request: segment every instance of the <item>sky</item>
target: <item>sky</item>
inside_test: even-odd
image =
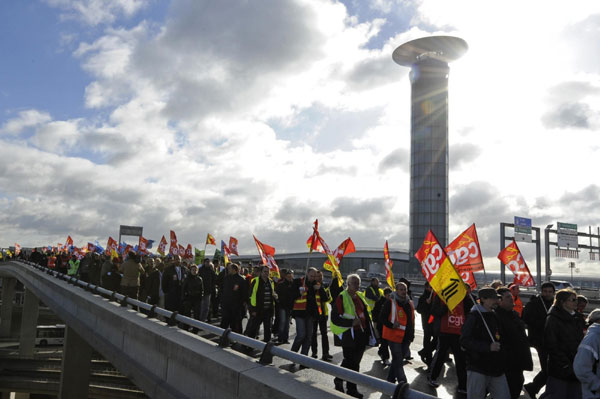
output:
[[[452,64],[449,79],[450,238],[475,222],[487,270],[499,270],[499,222],[513,223],[513,216],[530,217],[536,227],[560,222],[577,223],[581,232],[600,225],[600,112],[600,1],[563,1],[329,0],[202,1],[198,0],[5,0],[0,3],[0,245],[36,246],[63,243],[70,234],[77,245],[118,236],[118,225],[144,226],[144,237],[157,240],[174,229],[180,241],[202,247],[208,232],[219,240],[237,236],[241,253],[256,253],[252,234],[281,253],[304,251],[316,217],[323,237],[333,247],[350,235],[358,248],[382,248],[387,239],[391,250],[408,250],[410,133],[410,96],[409,69],[393,63],[392,50],[411,39],[435,35],[457,35],[468,42],[469,52]],[[581,274],[594,274],[600,265],[583,252],[576,261]],[[569,259],[551,257],[554,273],[566,273]],[[522,244],[525,259],[534,269],[534,245]]]

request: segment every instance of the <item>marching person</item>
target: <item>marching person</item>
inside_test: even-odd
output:
[[[317,271],[317,276],[316,281],[324,287],[326,296],[321,296],[321,306],[322,312],[318,317],[313,327],[311,342],[312,357],[317,358],[318,343],[317,340],[317,330],[320,329],[322,346],[322,360],[327,361],[331,360],[333,358],[329,353],[329,345],[327,324],[329,319],[329,304],[331,300],[329,288],[323,286],[323,273],[321,271]]]
[[[510,399],[510,394],[508,384],[504,373],[505,353],[500,342],[503,332],[496,315],[493,311],[498,305],[499,296],[494,288],[484,287],[479,290],[480,304],[475,304],[467,315],[460,340],[461,346],[466,350],[467,378],[467,399],[484,399],[488,391],[493,399]]]
[[[397,382],[400,383],[407,381],[403,367],[403,363],[405,355],[409,349],[409,345],[414,339],[414,307],[412,302],[408,297],[408,288],[404,282],[397,282],[396,289],[391,295],[390,300],[385,303],[380,314],[379,322],[383,325],[383,331],[382,336],[388,343],[392,356],[392,362],[388,374],[387,381],[393,383]]]
[[[183,309],[182,314],[189,317],[193,314],[193,319],[200,320],[201,307],[204,287],[202,278],[198,275],[198,267],[195,263],[190,266],[190,272],[185,278],[182,285],[182,303]]]
[[[352,274],[347,277],[347,288],[338,295],[332,308],[330,326],[331,330],[334,335],[334,345],[338,346],[342,346],[343,354],[343,359],[341,366],[358,372],[363,355],[373,330],[372,324],[368,310],[368,306],[363,295],[359,291],[361,280],[357,274]],[[363,396],[357,389],[356,384],[348,381],[346,384],[346,393],[351,396],[357,398],[363,398]],[[341,392],[344,392],[343,380],[337,377],[334,380],[335,389]]]
[[[242,334],[242,317],[246,312],[248,297],[248,286],[244,277],[240,276],[240,266],[235,263],[228,263],[227,268],[227,274],[224,278],[223,285],[223,289],[221,297],[221,323],[220,327],[224,329],[229,328],[234,332]]]
[[[600,350],[600,309],[596,309],[589,314],[587,321],[589,326],[586,335],[579,346],[573,365],[574,372],[581,383],[583,399],[587,399],[600,398],[600,369],[598,366]]]
[[[250,316],[248,323],[250,325],[247,329],[247,334],[249,337],[256,338],[261,324],[263,324],[264,341],[268,343],[271,339],[271,322],[277,297],[273,280],[269,277],[270,271],[268,266],[262,266],[259,277],[255,277],[252,281],[250,292],[249,308]]]
[[[531,298],[524,308],[522,318],[527,326],[530,345],[535,348],[538,354],[539,362],[541,369],[534,378],[532,382],[524,385],[524,389],[531,398],[535,398],[538,393],[546,383],[547,377],[546,369],[547,367],[547,353],[543,346],[543,340],[544,330],[547,314],[551,307],[554,300],[555,288],[551,282],[547,281],[541,285],[541,293]]]

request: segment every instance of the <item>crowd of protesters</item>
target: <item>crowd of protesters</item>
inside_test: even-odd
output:
[[[323,272],[309,267],[306,274],[295,278],[293,270],[282,270],[278,279],[273,279],[268,267],[229,263],[223,267],[220,262],[205,259],[199,266],[178,256],[164,258],[141,258],[132,251],[124,258],[88,253],[80,261],[66,253],[42,255],[33,251],[30,260],[105,288],[204,321],[220,317],[220,326],[258,339],[261,332],[263,341],[289,345],[291,322],[295,323],[295,334],[290,350],[317,358],[320,344],[322,360],[331,361],[328,330],[332,332],[334,345],[342,347],[342,366],[358,372],[365,349],[376,346],[383,365],[389,367],[387,380],[395,384],[408,381],[403,367],[412,359],[410,347],[415,338],[415,311],[420,315],[424,341],[418,354],[427,368],[428,382],[434,389],[443,384],[441,372],[451,353],[458,382],[457,394],[466,394],[468,399],[484,399],[488,394],[494,399],[517,399],[524,392],[533,399],[546,387],[540,398],[600,398],[600,372],[598,365],[600,350],[600,309],[596,309],[586,317],[583,313],[588,301],[571,289],[556,290],[551,282],[541,284],[541,292],[524,304],[517,285],[504,286],[498,281],[479,289],[475,296],[467,287],[467,296],[451,311],[427,283],[415,306],[408,280],[402,279],[392,288],[381,289],[379,279],[373,278],[364,291],[360,292],[361,280],[355,273],[347,276],[344,288],[335,277],[327,286],[323,280]],[[362,397],[355,384],[335,377],[334,388],[356,398]],[[536,350],[541,369],[532,381],[525,383],[524,371],[533,370],[532,347]],[[248,318],[244,331],[242,320]]]

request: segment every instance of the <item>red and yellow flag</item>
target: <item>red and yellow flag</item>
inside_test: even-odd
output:
[[[263,264],[264,265],[269,267],[271,276],[275,276],[279,278],[280,276],[278,265],[275,261],[274,256],[275,252],[275,248],[261,242],[253,235],[253,237]]]
[[[315,250],[319,252],[324,252],[323,247],[322,247],[319,239],[318,226],[318,219],[316,219],[313,225],[313,233],[308,239],[306,244],[309,249],[309,253]]]
[[[523,286],[535,286],[535,282],[525,261],[521,254],[516,242],[513,240],[511,244],[510,244],[499,253],[498,259],[506,265],[513,273],[515,275],[513,283]]]
[[[70,235],[67,238],[65,245],[66,246],[73,246],[73,240]]]
[[[207,245],[215,245],[216,247],[216,242],[214,237],[209,233],[207,233],[206,244]]]
[[[160,254],[164,256],[165,254],[166,247],[167,243],[165,236],[163,235],[160,242],[158,247],[157,250]]]
[[[389,255],[388,241],[386,240],[384,247],[384,257],[386,273],[386,279],[387,283],[392,290],[395,290],[395,283],[392,268],[393,263]]]
[[[340,285],[344,282],[339,271],[339,264],[345,255],[356,251],[355,246],[353,242],[349,236],[348,238],[341,243],[332,253],[336,260],[337,267],[335,269],[329,257],[326,261],[323,266],[326,270],[330,271],[334,277],[338,278],[338,281]],[[318,245],[322,247],[322,243]]]
[[[457,272],[437,239],[430,229],[421,247],[415,254],[421,265],[423,274],[434,290],[446,304],[451,312],[466,296],[466,288]]]
[[[116,251],[118,247],[118,243],[111,237],[109,237],[107,244],[107,248],[106,248],[109,253],[112,253],[113,249],[114,250]]]
[[[477,284],[473,272],[484,270],[483,261],[476,231],[475,224],[473,224],[448,245],[445,250],[452,263],[465,283],[469,284],[472,289],[477,289]]]
[[[172,230],[170,230],[170,246],[173,247],[177,247],[177,243],[178,243],[176,235],[174,231]]]
[[[139,239],[138,248],[138,252],[143,253],[141,254],[145,254],[149,251],[147,251],[148,239],[147,239],[142,236],[140,236]]]

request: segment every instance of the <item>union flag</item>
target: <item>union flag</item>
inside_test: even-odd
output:
[[[177,238],[175,232],[172,230],[170,230],[170,243],[171,247],[177,247]]]
[[[452,263],[465,283],[469,284],[472,289],[477,289],[477,284],[474,276],[474,272],[484,270],[483,261],[476,231],[475,224],[473,224],[461,234],[445,248],[446,252]]]
[[[324,252],[324,250],[321,244],[318,229],[318,219],[316,219],[313,225],[313,233],[308,239],[306,244],[309,249],[309,253],[315,250],[319,252]]]
[[[164,256],[167,243],[165,236],[163,235],[160,242],[158,247],[157,250],[160,254]]]
[[[193,257],[193,253],[191,244],[188,244],[185,250],[185,258],[192,259]]]
[[[204,244],[209,245],[215,245],[216,247],[216,242],[214,237],[209,233],[207,233],[206,243]]]
[[[339,271],[339,265],[343,257],[347,254],[352,253],[356,251],[355,246],[353,242],[349,236],[348,238],[341,243],[332,253],[336,260],[336,266],[338,267],[334,268],[331,261],[328,257],[323,266],[326,270],[331,271],[333,276],[337,278],[340,285],[344,282]],[[319,245],[323,250],[325,252],[321,243]],[[320,235],[318,239],[321,239]]]
[[[68,246],[73,246],[73,240],[70,235],[67,238],[65,245],[65,246],[70,247]]]
[[[237,256],[239,256],[238,251],[238,241],[235,237],[231,237],[230,235],[229,244],[229,249],[231,254],[233,254]]]
[[[521,254],[516,242],[514,240],[498,254],[498,259],[508,267],[513,273],[515,275],[513,283],[523,286],[535,286],[535,282],[525,261]]]
[[[142,236],[140,236],[139,239],[138,247],[138,251],[143,254],[147,253],[148,252],[147,247],[149,241],[145,238]]]
[[[261,255],[262,264],[269,267],[271,276],[275,276],[279,278],[280,276],[278,265],[275,261],[274,256],[275,252],[275,248],[261,242],[253,235],[260,257]]]
[[[386,273],[386,280],[388,284],[389,287],[393,290],[395,290],[395,285],[394,278],[392,270],[393,263],[391,259],[390,260],[388,243],[387,239],[384,246],[384,257]]]
[[[118,247],[118,243],[111,237],[109,237],[107,244],[107,251],[108,249],[109,253],[112,253],[112,249],[116,251]]]
[[[423,274],[430,284],[432,288],[446,304],[451,312],[466,296],[466,289],[465,285],[432,231],[429,230],[421,247],[415,254],[421,265]]]

